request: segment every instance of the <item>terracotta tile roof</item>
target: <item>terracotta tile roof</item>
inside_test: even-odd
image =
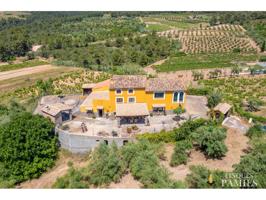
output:
[[[220,103],[213,109],[216,111],[218,111],[224,114],[226,114],[232,107],[232,106],[226,103]]]
[[[184,84],[179,80],[175,79],[171,79],[155,78],[150,78],[152,79],[148,79],[146,85],[146,90],[147,92],[160,91],[173,91],[184,90],[185,88]]]
[[[95,84],[94,88],[98,88],[108,86],[109,88],[110,83],[110,79],[107,79],[107,80],[99,82]]]
[[[145,116],[149,115],[149,110],[148,112],[147,104],[145,103],[123,103],[121,104],[117,104],[116,107],[116,116],[118,117],[122,117],[139,116]]]
[[[119,89],[136,88],[145,88],[147,79],[145,75],[114,75],[111,80],[110,83],[110,89]]]

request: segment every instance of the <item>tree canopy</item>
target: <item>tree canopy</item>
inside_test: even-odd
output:
[[[57,137],[54,132],[54,126],[49,120],[38,115],[33,115],[29,113],[25,112],[21,112],[11,118],[10,122],[7,123],[0,126],[0,182],[6,181],[7,182],[18,183],[28,179],[35,178],[39,176],[50,167],[53,166],[55,160],[57,156],[58,144]]]

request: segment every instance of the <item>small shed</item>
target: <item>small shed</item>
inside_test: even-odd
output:
[[[55,103],[57,104],[46,105],[41,109],[43,116],[50,118],[52,122],[53,122],[56,124],[61,124],[66,121],[72,120],[72,112],[73,106],[67,105],[68,104],[59,103]]]
[[[226,103],[220,103],[215,107],[214,108],[215,116],[216,118],[220,118],[222,116],[224,118],[229,117],[230,115],[231,110],[232,106],[230,104]]]

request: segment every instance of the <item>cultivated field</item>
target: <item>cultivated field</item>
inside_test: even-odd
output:
[[[142,17],[141,16],[141,20],[146,24],[146,29],[152,31],[166,31],[170,29],[183,29],[181,30],[195,28],[206,27],[209,25],[208,20],[208,16],[203,14],[199,14],[196,16],[191,15],[193,14],[185,13],[175,13],[173,14],[169,14],[153,15]]]
[[[78,68],[64,67],[57,67],[52,70],[34,74],[34,76],[30,74],[12,79],[5,80],[0,82],[0,87],[2,87],[0,93],[1,105],[8,105],[14,100],[26,107],[26,109],[32,112],[36,108],[36,103],[41,95],[45,93],[49,92],[49,94],[70,94],[81,93],[81,88],[84,83],[98,82],[106,79],[110,77],[110,75],[105,73],[95,72]],[[43,82],[39,82],[38,80],[44,80]]]
[[[225,78],[209,80],[201,80],[200,82],[201,86],[205,87],[210,91],[217,90],[221,93],[224,101],[230,103],[233,107],[233,111],[237,113],[241,116],[247,118],[245,119],[253,118],[253,120],[265,123],[266,119],[265,114],[264,116],[258,115],[254,112],[249,111],[246,105],[250,100],[252,100],[260,103],[262,106],[266,104],[265,98],[266,98],[266,75],[260,75],[255,77],[251,77]]]
[[[159,32],[157,35],[179,40],[182,45],[182,50],[186,53],[214,53],[231,52],[238,49],[242,52],[246,52],[251,53],[258,52],[259,48],[258,48],[253,40],[247,36],[246,31],[243,27],[239,25],[234,25],[224,24],[210,27],[184,30],[180,30],[176,29]]]
[[[80,69],[72,67],[59,67],[51,65],[42,65],[40,66],[32,67],[15,70],[10,71],[0,72],[0,90],[4,92],[13,90],[18,88],[25,87],[29,86],[33,84],[38,80],[46,80],[50,78],[55,78],[67,73],[76,71],[80,70]]]
[[[211,68],[221,68],[232,67],[237,66],[237,63],[242,62],[246,63],[255,62],[257,61],[259,57],[258,54],[250,53],[210,53],[190,54],[186,54],[185,53],[171,57],[165,61],[165,62],[160,65],[153,67],[159,72],[166,72],[182,70],[204,69]]]

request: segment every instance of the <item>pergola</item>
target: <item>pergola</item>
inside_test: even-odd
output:
[[[147,124],[147,116],[149,116],[149,112],[146,103],[122,103],[116,105],[116,116],[118,119],[118,123],[119,127],[121,124],[137,124],[142,123]]]

